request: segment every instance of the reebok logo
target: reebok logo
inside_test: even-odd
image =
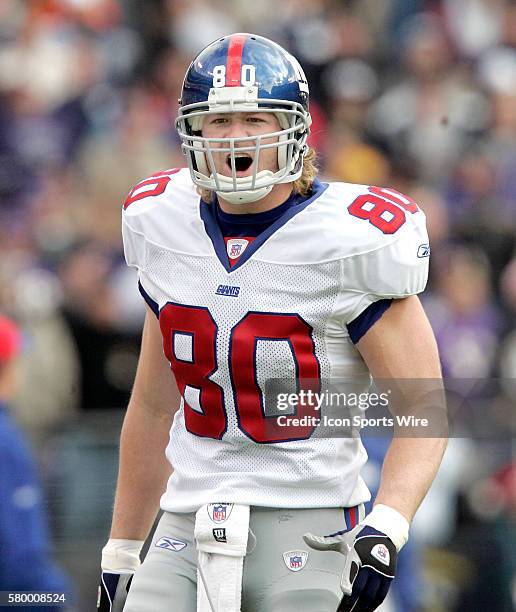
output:
[[[170,537],[162,537],[156,542],[155,546],[161,548],[170,550],[176,552],[183,550],[187,545],[187,543],[177,539]]]

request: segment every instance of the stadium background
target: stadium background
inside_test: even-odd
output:
[[[298,0],[247,2],[243,0],[0,0],[0,311],[15,318],[23,329],[22,382],[13,410],[36,451],[44,482],[56,556],[73,580],[82,610],[91,610],[95,602],[100,550],[107,536],[115,478],[118,433],[135,369],[143,310],[133,274],[124,266],[119,226],[120,206],[131,186],[154,171],[184,165],[173,124],[182,77],[190,59],[209,41],[233,31],[251,31],[278,40],[299,58],[311,84],[313,136],[323,178],[393,187],[412,196],[427,213],[433,256],[430,282],[424,301],[439,343],[445,375],[458,378],[502,379],[484,410],[515,416],[509,381],[516,375],[516,3],[508,0],[358,0]],[[452,440],[438,480],[414,524],[412,573],[420,582],[409,604],[390,604],[391,611],[511,610],[516,598],[514,517],[516,509],[515,471],[511,436],[478,436]],[[373,460],[367,474],[373,486],[378,474]]]

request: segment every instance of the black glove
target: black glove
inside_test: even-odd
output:
[[[97,610],[100,612],[122,612],[134,573],[115,573],[103,571],[101,577],[101,581],[98,590]]]
[[[307,533],[303,537],[307,545],[314,549],[324,551],[330,550],[342,553],[346,558],[341,581],[341,586],[344,596],[336,612],[370,612],[377,609],[385,598],[395,573],[398,553],[394,543],[384,533],[366,525],[357,525],[354,529],[347,531],[342,531],[326,536],[316,536]]]

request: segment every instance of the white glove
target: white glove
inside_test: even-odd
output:
[[[102,550],[102,560],[101,564],[102,572],[100,584],[98,590],[97,611],[102,612],[122,612],[134,573],[140,564],[140,553],[145,541],[118,539],[110,539]]]

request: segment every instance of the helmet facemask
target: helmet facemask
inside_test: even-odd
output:
[[[286,100],[259,99],[257,87],[224,87],[211,89],[207,103],[200,102],[182,106],[176,124],[194,183],[202,188],[214,191],[229,202],[245,204],[259,200],[269,193],[275,184],[293,182],[301,176],[304,156],[307,150],[306,142],[311,121],[310,115],[299,103]],[[207,138],[202,135],[203,120],[209,115],[236,112],[249,113],[274,113],[279,120],[280,130],[271,133],[233,138]],[[261,151],[273,148],[277,149],[278,171],[269,170],[258,171]],[[250,176],[237,177],[238,154],[248,154],[252,157],[253,171]],[[231,170],[231,176],[226,176],[217,172],[213,155],[228,154]]]

